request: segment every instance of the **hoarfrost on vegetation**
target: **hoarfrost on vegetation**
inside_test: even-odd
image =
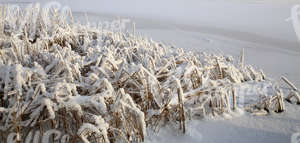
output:
[[[37,5],[25,10],[18,8],[11,9],[7,6],[0,5],[0,130],[1,139],[4,140],[8,137],[8,133],[14,132],[19,136],[18,141],[23,140],[29,131],[31,133],[37,130],[57,129],[70,136],[70,141],[95,142],[142,142],[147,135],[146,127],[158,131],[160,127],[171,123],[178,124],[180,130],[186,133],[186,120],[192,120],[201,117],[218,117],[230,118],[236,113],[245,110],[258,115],[262,112],[284,112],[283,94],[277,85],[266,78],[263,72],[249,65],[244,65],[244,50],[237,62],[230,57],[208,53],[196,53],[186,52],[181,49],[159,43],[131,33],[120,31],[115,31],[83,25],[74,22],[71,11],[61,13],[55,9],[50,8],[42,9]],[[287,100],[291,102],[295,96],[296,103],[300,103],[299,90],[283,76],[282,80],[292,87],[292,91],[287,95]],[[251,99],[244,104],[238,103],[241,98]],[[242,89],[253,89],[251,96]]]

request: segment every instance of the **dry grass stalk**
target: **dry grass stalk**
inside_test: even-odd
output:
[[[282,76],[281,79],[287,84],[294,90],[297,91],[298,90],[295,85],[286,78],[287,77]]]
[[[282,76],[281,79],[288,85],[292,88],[292,89],[286,98],[285,98],[288,102],[292,103],[292,98],[294,97],[296,99],[296,103],[299,104],[300,104],[300,98],[299,91],[293,83],[289,81],[286,77]]]

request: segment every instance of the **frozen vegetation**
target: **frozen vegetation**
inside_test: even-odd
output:
[[[71,142],[143,142],[147,136],[147,131],[158,132],[162,127],[170,125],[184,134],[189,129],[186,121],[216,118],[231,119],[245,112],[259,116],[285,112],[285,99],[291,103],[300,104],[299,89],[283,76],[281,82],[273,81],[267,78],[263,71],[245,63],[244,58],[245,51],[243,49],[238,59],[228,56],[203,52],[196,53],[190,52],[154,41],[148,38],[139,36],[135,33],[125,32],[120,29],[105,29],[92,26],[88,24],[84,25],[74,22],[71,11],[60,11],[50,8],[41,9],[37,6],[23,10],[16,7],[0,6],[0,130],[2,142],[6,142],[9,133],[15,132],[17,137],[13,140],[30,142],[35,139],[27,136],[38,130],[42,133],[49,129],[57,129],[70,136],[64,140]],[[286,83],[291,88],[282,90],[279,83]]]

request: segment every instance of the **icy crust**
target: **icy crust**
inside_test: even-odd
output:
[[[186,120],[191,120],[203,117],[220,117],[229,118],[234,114],[242,113],[244,109],[253,113],[264,110],[279,112],[284,110],[283,98],[280,89],[271,82],[265,80],[265,76],[262,71],[244,63],[244,52],[237,62],[231,57],[206,53],[192,53],[128,33],[111,31],[74,23],[71,13],[61,13],[53,9],[40,9],[38,5],[26,10],[15,9],[11,10],[6,6],[0,6],[0,122],[1,138],[5,139],[10,132],[15,132],[24,139],[29,126],[34,130],[46,130],[52,128],[58,129],[71,137],[69,141],[96,142],[143,142],[146,136],[146,126],[156,131],[162,126],[171,122],[177,124],[184,134],[187,130],[185,124]],[[247,107],[239,100],[246,95],[243,88],[252,90],[250,103],[246,99]],[[290,94],[298,96],[298,90]]]

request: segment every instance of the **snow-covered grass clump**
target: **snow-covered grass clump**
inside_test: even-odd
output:
[[[169,123],[178,124],[178,129],[186,133],[186,120],[199,119],[195,117],[218,116],[228,117],[234,111],[244,110],[259,114],[263,112],[284,112],[284,104],[281,90],[271,82],[265,80],[265,76],[261,70],[258,71],[250,65],[245,65],[243,51],[239,60],[235,61],[232,57],[205,53],[191,53],[128,33],[120,31],[116,33],[106,29],[98,29],[87,25],[75,24],[70,11],[62,13],[54,9],[46,9],[40,10],[39,6],[25,10],[17,9],[11,10],[6,6],[0,6],[0,134],[5,141],[9,133],[16,132],[18,141],[25,140],[29,132],[38,130],[42,133],[48,129],[57,129],[70,136],[69,142],[141,142],[145,140],[147,127],[156,131],[162,126]],[[260,98],[254,98],[250,104],[244,107],[239,106],[238,98],[244,96],[239,87],[251,88],[256,84],[273,87],[267,91],[256,89]],[[296,97],[299,103],[299,91],[295,88],[288,98]]]

